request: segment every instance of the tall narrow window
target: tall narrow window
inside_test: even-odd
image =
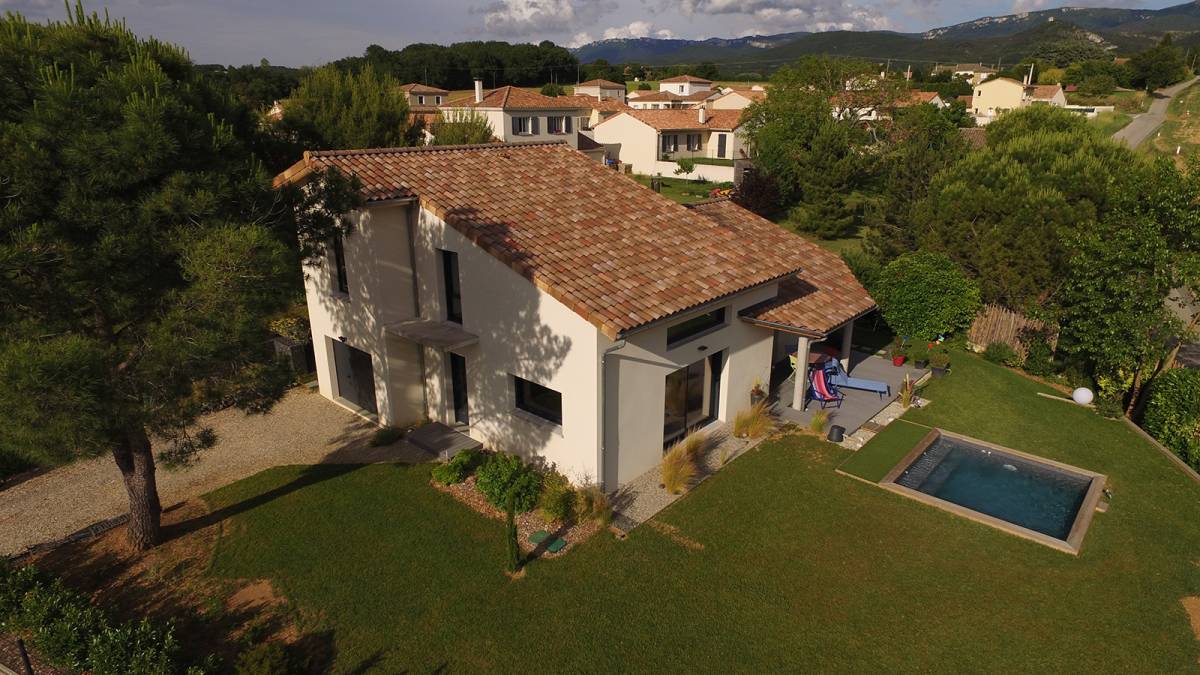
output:
[[[701,146],[701,134],[687,134],[687,149],[690,151],[699,151]]]
[[[461,290],[459,274],[458,258],[455,252],[441,250],[445,298],[446,320],[462,324]]]
[[[348,294],[348,280],[344,248],[342,236],[339,234],[334,237],[332,244],[333,252],[334,282],[337,292],[343,294]]]
[[[717,158],[725,158],[727,150],[727,134],[718,134],[718,139]]]

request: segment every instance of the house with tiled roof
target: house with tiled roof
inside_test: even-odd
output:
[[[717,97],[705,102],[706,107],[716,110],[743,110],[753,103],[765,100],[768,92],[764,89],[737,89],[729,88]]]
[[[974,86],[981,83],[990,77],[994,76],[998,71],[994,68],[986,66],[981,63],[975,64],[950,64],[936,66],[934,73],[951,72],[954,77],[962,79]]]
[[[399,86],[407,96],[410,109],[427,109],[436,113],[436,107],[447,101],[450,93],[448,90],[417,83],[410,83]]]
[[[741,110],[712,110],[703,107],[694,109],[660,110],[633,110],[616,115],[592,129],[593,139],[605,146],[608,157],[629,166],[634,173],[673,175],[679,158],[700,159],[692,176],[720,182],[734,180],[733,160],[745,156],[744,140],[740,133]]]
[[[721,96],[723,92],[712,87],[712,81],[687,75],[664,79],[659,82],[659,88],[657,92],[644,93],[639,91],[631,93],[627,102],[632,108],[645,110],[654,109],[688,108],[696,107],[707,101]]]
[[[484,91],[481,80],[475,79],[473,93],[444,103],[439,109],[450,115],[472,112],[484,116],[491,126],[494,138],[503,142],[561,141],[585,153],[598,162],[604,159],[603,152],[579,132],[591,127],[595,109],[617,103],[581,96],[566,96],[552,97],[518,87],[506,86]]]
[[[1035,85],[1005,77],[998,77],[975,85],[969,111],[976,117],[976,123],[982,125],[986,124],[1008,111],[1031,105],[1049,105],[1057,107],[1066,107],[1067,101],[1061,85]]]
[[[594,79],[574,85],[573,91],[574,95],[585,96],[601,99],[616,100],[625,103],[627,95],[627,89],[625,84],[602,79]]]
[[[332,168],[359,179],[365,206],[345,217],[349,232],[329,243],[325,260],[304,270],[320,393],[377,424],[399,426],[425,419],[432,423],[429,434],[451,434],[555,467],[577,483],[597,482],[610,492],[658,466],[665,447],[694,429],[730,422],[751,405],[751,389],[771,381],[772,368],[794,353],[804,365],[814,341],[848,345],[854,320],[876,306],[839,257],[723,199],[686,208],[590,160],[561,142],[312,152],[276,178],[276,185],[302,183]],[[802,399],[782,402],[803,408]]]

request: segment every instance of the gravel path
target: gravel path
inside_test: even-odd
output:
[[[292,464],[343,463],[370,463],[380,461],[421,461],[427,456],[401,442],[386,448],[370,448],[368,441],[375,427],[309,389],[301,387],[293,390],[267,416],[248,416],[231,409],[209,415],[203,422],[215,429],[219,439],[216,446],[203,452],[197,464],[177,471],[158,468],[157,477],[160,499],[165,508],[274,466]],[[119,473],[111,457],[106,455],[50,471],[0,491],[0,555],[12,555],[38,543],[60,539],[96,523],[125,513],[128,501]]]

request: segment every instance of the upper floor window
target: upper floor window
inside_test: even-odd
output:
[[[571,118],[567,116],[547,116],[547,132],[551,134],[566,134],[571,132]]]
[[[521,410],[530,413],[556,425],[562,425],[562,397],[561,393],[530,381],[514,376],[515,397],[516,407]]]
[[[668,327],[667,332],[667,347],[671,348],[723,325],[726,318],[726,308],[722,307],[712,311],[698,315]]]
[[[333,272],[335,287],[336,291],[341,294],[348,295],[348,278],[346,268],[346,262],[342,235],[338,234],[334,236],[332,243],[333,255]]]
[[[425,97],[422,95],[418,95],[417,100],[418,98],[418,104],[420,105],[424,105],[425,103]]]
[[[538,117],[524,117],[512,117],[512,130],[515,135],[534,135],[538,134]]]
[[[687,134],[687,149],[690,151],[698,151],[701,147],[701,134]]]
[[[456,252],[441,250],[444,295],[446,312],[446,321],[462,324],[461,286],[459,274],[458,257]]]
[[[439,96],[435,96],[435,102],[437,105],[441,105],[442,101],[442,96],[438,95]]]
[[[685,87],[683,84],[679,85],[679,93],[684,93]]]

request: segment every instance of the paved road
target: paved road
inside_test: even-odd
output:
[[[274,466],[292,464],[343,463],[370,463],[376,461],[423,461],[403,443],[386,448],[371,448],[368,443],[374,427],[316,393],[301,387],[293,390],[267,416],[248,416],[231,409],[210,415],[203,422],[218,432],[218,445],[203,452],[198,462],[189,468],[171,471],[159,467],[157,475],[160,498],[165,508]],[[127,510],[127,496],[119,473],[111,457],[106,455],[58,468],[0,491],[0,555],[10,555],[40,543],[57,540],[100,521],[120,515]]]
[[[1119,142],[1124,142],[1131,148],[1136,148],[1156,131],[1161,125],[1165,119],[1170,101],[1178,93],[1199,80],[1200,78],[1193,79],[1170,87],[1158,90],[1148,112],[1137,116],[1126,126],[1113,135],[1113,139]]]

